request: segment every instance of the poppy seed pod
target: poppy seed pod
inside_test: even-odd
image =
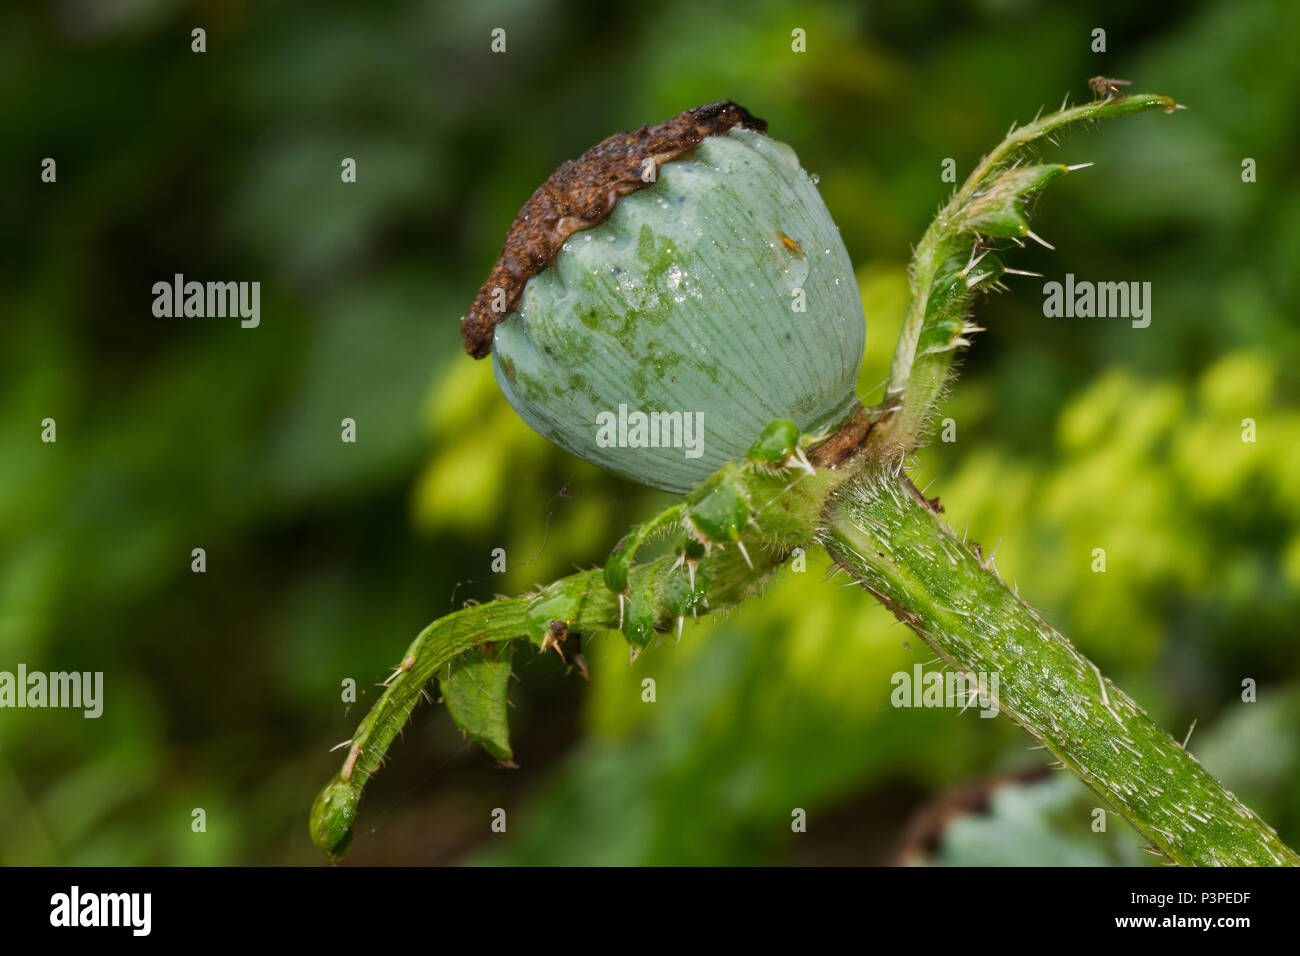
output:
[[[509,402],[530,426],[574,454],[645,484],[680,493],[692,488],[728,460],[740,459],[763,428],[775,419],[790,419],[806,432],[826,431],[852,414],[865,337],[864,317],[852,268],[838,231],[815,186],[790,148],[764,134],[767,125],[728,101],[688,111],[662,125],[612,137],[556,172],[521,211],[495,269],[462,327],[470,354],[492,352],[495,377]]]

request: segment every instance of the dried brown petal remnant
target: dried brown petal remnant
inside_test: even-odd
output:
[[[662,164],[689,155],[706,136],[724,134],[737,126],[766,133],[767,123],[729,100],[689,109],[664,123],[613,135],[557,169],[525,204],[509,230],[500,256],[461,325],[466,352],[478,359],[490,354],[495,325],[516,309],[527,280],[549,266],[565,241],[573,233],[596,226],[610,215],[618,198],[653,184],[654,174]]]

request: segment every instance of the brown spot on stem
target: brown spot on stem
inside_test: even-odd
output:
[[[818,468],[835,468],[855,455],[863,446],[875,423],[869,419],[865,410],[859,406],[851,418],[827,439],[809,451],[807,456],[811,464]]]
[[[354,744],[350,750],[339,776],[344,783],[350,782],[355,764],[361,753],[361,748],[360,744]]]
[[[502,252],[461,326],[465,350],[476,359],[490,354],[495,326],[516,309],[527,280],[549,266],[567,238],[575,232],[595,226],[608,217],[620,197],[654,184],[654,175],[662,164],[690,155],[706,136],[725,134],[737,126],[766,133],[767,123],[733,102],[725,100],[687,110],[664,123],[614,135],[560,166],[523,206],[507,234]]]
[[[922,503],[925,508],[936,516],[945,512],[945,510],[937,494],[933,499],[926,498],[908,476],[904,474],[902,478],[904,485],[913,496]],[[979,545],[972,540],[971,544],[975,550],[977,557],[982,553],[979,549]]]

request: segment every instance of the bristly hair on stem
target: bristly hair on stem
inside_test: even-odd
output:
[[[1167,113],[1180,108],[1170,97],[1154,94],[1138,94],[1068,107],[1011,130],[1002,142],[987,154],[936,215],[914,251],[909,271],[910,301],[894,353],[882,404],[873,410],[873,418],[884,427],[876,428],[871,441],[881,456],[905,455],[921,444],[951,378],[955,356],[981,328],[969,321],[975,294],[999,288],[1005,276],[1034,275],[1005,266],[1001,246],[1007,243],[1022,245],[1025,239],[1054,248],[1028,226],[1027,206],[1045,188],[1060,177],[1093,164],[1030,164],[1031,153],[1045,138],[1077,124],[1158,109]]]

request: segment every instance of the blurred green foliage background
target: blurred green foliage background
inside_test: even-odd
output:
[[[1152,282],[1153,323],[1042,317],[1042,281],[1029,279],[980,306],[981,335],[945,408],[958,437],[921,453],[916,480],[942,496],[950,522],[996,552],[1000,571],[1177,738],[1197,719],[1189,748],[1291,843],[1300,845],[1300,717],[1296,625],[1300,602],[1300,124],[1300,6],[1285,0],[1157,5],[980,0],[905,3],[747,2],[730,9],[677,0],[626,8],[583,2],[200,3],[71,1],[6,7],[0,19],[4,192],[0,360],[0,669],[103,670],[105,712],[0,711],[0,863],[321,863],[307,836],[306,809],[389,669],[417,629],[466,600],[516,592],[601,560],[622,531],[669,501],[574,460],[525,428],[495,389],[488,366],[460,353],[457,328],[519,206],[554,167],[605,136],[726,96],[750,108],[815,171],[859,273],[869,330],[863,398],[881,383],[905,301],[908,250],[952,187],[939,179],[947,156],[963,177],[1007,129],[1106,73],[1188,104],[1185,114],[1131,118],[1067,137],[1052,158],[1098,164],[1049,191],[1034,226],[1058,248],[1012,254],[1011,265],[1059,278]],[[1007,719],[889,706],[890,674],[934,657],[863,592],[822,581],[822,554],[732,615],[688,627],[680,646],[651,649],[630,668],[620,635],[590,635],[591,683],[564,674],[558,658],[519,654],[511,702],[517,771],[467,747],[440,706],[422,706],[363,805],[351,863],[1150,863],[1122,820],[1092,833],[1094,796],[1058,772]],[[262,282],[262,324],[153,318],[151,285],[174,275]],[[508,834],[488,831],[493,807],[508,809]],[[357,159],[358,183],[340,183],[341,158]],[[489,571],[494,547],[511,556],[507,575]],[[57,159],[57,184],[38,181],[45,156]],[[340,443],[342,418],[357,420],[357,444]],[[191,28],[207,29],[207,53],[191,53]],[[39,441],[43,418],[57,419],[57,444]],[[1242,679],[1257,680],[1259,703],[1241,703]],[[507,29],[507,54],[488,51],[496,26]],[[808,811],[808,833],[791,833],[792,809]],[[358,704],[339,701],[346,677],[360,685]],[[207,573],[190,572],[194,547],[207,549]],[[643,677],[657,679],[657,703],[641,702]],[[1095,27],[1106,29],[1108,53],[1089,51]],[[1244,157],[1258,162],[1258,183],[1241,182]],[[1107,573],[1090,571],[1095,547],[1107,549]],[[806,30],[807,53],[791,53],[793,28]],[[1256,420],[1258,442],[1241,441],[1243,418]],[[207,832],[191,832],[191,810],[202,807]]]

